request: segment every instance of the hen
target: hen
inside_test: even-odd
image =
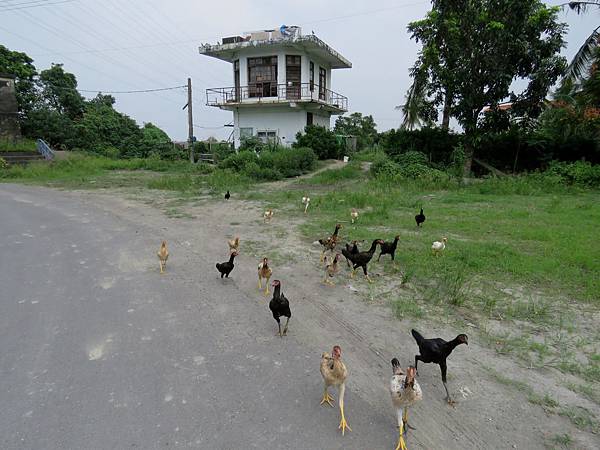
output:
[[[350,264],[349,259],[351,256],[359,253],[358,244],[358,240],[354,240],[350,243],[346,243],[345,249],[342,249],[342,254],[345,258],[347,263],[347,266],[350,267]]]
[[[391,362],[393,370],[393,375],[390,382],[390,392],[393,405],[397,412],[397,420],[399,431],[399,438],[396,450],[407,450],[404,440],[404,436],[411,427],[408,423],[408,408],[422,400],[422,392],[418,383],[415,379],[416,371],[415,367],[407,367],[406,375],[401,368],[398,359],[394,358]]]
[[[234,268],[234,258],[239,254],[234,250],[235,251],[231,252],[229,260],[226,262],[220,263],[216,263],[216,267],[217,269],[220,273],[222,278],[225,276],[227,279]]]
[[[381,245],[384,241],[380,239],[375,239],[372,243],[371,247],[368,251],[360,252],[356,254],[349,254],[348,259],[352,262],[353,268],[351,275],[352,278],[354,278],[357,267],[362,267],[363,271],[368,282],[371,283],[372,281],[369,276],[367,270],[367,265],[371,260],[376,250],[377,245]]]
[[[354,208],[352,208],[351,211],[350,216],[351,214],[351,223],[354,224],[357,220],[359,216],[359,211]]]
[[[158,252],[157,251],[157,255],[159,259],[160,269],[160,274],[164,273],[164,269],[166,268],[166,264],[168,259],[169,253],[167,249],[167,245],[166,241],[162,241],[161,246]]]
[[[239,248],[240,238],[236,236],[234,239],[228,240],[228,244],[230,251],[230,253],[234,251],[238,252],[239,250]]]
[[[264,223],[271,222],[272,216],[273,218],[274,213],[272,209],[268,209],[264,212],[263,217],[263,219]]]
[[[434,241],[432,245],[432,253],[437,256],[441,254],[445,249],[448,239],[444,236],[441,241]]]
[[[291,312],[288,299],[284,295],[281,291],[281,282],[278,280],[273,280],[272,286],[274,287],[273,296],[269,304],[269,308],[271,311],[274,318],[278,322],[279,336],[281,337],[287,334],[289,321],[291,317]],[[281,328],[280,317],[285,316],[287,319],[282,333]]]
[[[458,345],[463,344],[468,345],[468,337],[465,333],[457,335],[456,338],[449,342],[439,338],[425,339],[420,333],[413,329],[411,332],[413,337],[418,345],[420,354],[415,355],[415,369],[418,369],[418,361],[425,363],[435,363],[440,366],[443,384],[447,395],[446,399],[449,404],[455,403],[451,398],[447,386],[447,366],[446,359]]]
[[[378,259],[378,263],[382,255],[386,255],[387,254],[391,255],[391,258],[393,262],[395,258],[395,253],[399,239],[400,235],[396,235],[393,242],[384,242],[380,247],[380,253]]]
[[[339,230],[344,227],[338,223],[335,228],[334,233],[326,239],[319,239],[319,243],[323,246],[323,250],[320,258],[320,262],[324,262],[325,251],[329,250],[333,252],[338,242],[339,238]]]
[[[272,270],[268,264],[268,260],[265,256],[258,266],[258,289],[262,289],[262,278],[266,279],[265,288],[265,295],[269,295],[269,281],[272,274]]]
[[[305,205],[304,213],[306,214],[310,203],[310,197],[306,196],[305,196],[303,197],[302,198],[302,204]]]
[[[228,189],[224,197],[226,199],[224,200],[229,200],[231,195],[230,194],[229,190]]]
[[[337,386],[339,389],[339,406],[341,414],[341,420],[338,428],[342,430],[342,435],[344,435],[346,428],[350,431],[352,431],[345,420],[344,405],[345,384],[348,374],[346,367],[341,358],[341,347],[337,345],[333,347],[331,355],[326,352],[322,354],[320,366],[320,371],[324,380],[324,390],[323,397],[320,404],[326,403],[333,407],[332,401],[335,399],[330,396],[328,390],[329,386]]]
[[[333,278],[337,273],[339,270],[338,261],[341,255],[339,253],[334,256],[334,257],[331,263],[326,264],[325,269],[325,273],[323,283],[331,285],[335,285],[335,283],[328,278]]]
[[[418,227],[423,223],[425,222],[426,218],[423,212],[423,208],[421,208],[420,211],[420,213],[415,216],[415,220]]]

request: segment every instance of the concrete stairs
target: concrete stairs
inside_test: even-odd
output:
[[[0,158],[2,158],[10,165],[24,165],[30,162],[35,161],[45,161],[45,157],[36,152],[4,152],[0,151]]]

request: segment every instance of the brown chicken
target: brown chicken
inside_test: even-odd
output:
[[[334,251],[336,246],[339,241],[339,230],[344,227],[338,223],[335,228],[334,233],[326,239],[319,239],[319,243],[323,246],[323,250],[320,258],[320,262],[324,262],[325,253],[327,250]]]
[[[268,258],[264,257],[262,261],[258,264],[258,289],[262,289],[262,278],[266,279],[265,295],[269,295],[269,281],[272,275],[272,270],[268,264]]]
[[[164,269],[166,268],[166,264],[168,259],[169,253],[167,249],[167,245],[166,241],[162,241],[162,243],[160,249],[157,253],[158,259],[159,257],[160,269],[160,273],[164,273]]]
[[[332,263],[327,263],[327,259],[325,262],[326,264],[325,269],[325,273],[323,283],[328,284],[334,287],[335,283],[329,279],[332,278],[338,273],[339,269],[338,261],[341,257],[341,254],[337,253],[331,262]]]
[[[337,386],[339,389],[339,404],[341,416],[339,427],[342,431],[343,436],[346,429],[352,431],[346,421],[344,411],[344,404],[345,384],[348,374],[346,367],[341,358],[341,347],[337,345],[333,347],[331,355],[326,352],[322,354],[320,366],[320,371],[324,380],[324,391],[322,400],[320,404],[327,403],[332,407],[334,398],[329,394],[328,390],[329,386]]]
[[[237,236],[233,238],[235,239],[228,240],[228,245],[231,253],[235,251],[239,251],[240,238]]]

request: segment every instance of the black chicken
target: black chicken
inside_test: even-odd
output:
[[[348,267],[350,267],[349,256],[350,255],[358,254],[359,252],[358,245],[358,241],[355,240],[350,243],[346,243],[345,248],[346,249],[342,249],[342,255],[345,257]]]
[[[440,366],[443,384],[447,395],[446,399],[450,405],[454,403],[450,396],[447,386],[447,378],[446,380],[447,368],[446,359],[451,354],[455,347],[461,344],[468,344],[468,336],[465,334],[459,334],[456,338],[449,342],[439,338],[425,339],[420,333],[413,329],[411,332],[419,348],[420,354],[415,355],[415,369],[419,360],[425,363],[435,363]]]
[[[421,208],[420,211],[420,213],[415,216],[415,220],[417,224],[418,227],[423,223],[425,222],[426,218],[423,211],[423,208]]]
[[[373,282],[369,277],[367,270],[367,265],[371,260],[376,250],[378,244],[382,244],[385,242],[380,239],[375,239],[372,243],[371,248],[367,251],[361,252],[354,254],[348,254],[348,256],[344,255],[351,261],[353,265],[353,270],[351,276],[354,279],[355,272],[358,267],[362,267],[363,271],[368,282]]]
[[[378,263],[382,255],[386,255],[387,254],[391,255],[392,262],[395,258],[395,253],[400,235],[396,235],[393,242],[384,242],[380,247],[380,253],[378,259]]]
[[[221,274],[221,278],[225,277],[228,278],[230,273],[231,273],[234,268],[234,258],[239,254],[235,251],[231,253],[229,261],[221,263],[216,263],[216,267],[217,269]]]
[[[229,190],[228,189],[224,197],[226,199],[224,200],[229,200],[231,195],[230,194]]]
[[[280,337],[287,334],[289,320],[291,316],[291,312],[288,299],[281,292],[281,282],[278,280],[274,280],[272,284],[273,289],[273,296],[269,304],[269,308],[278,324],[279,332]],[[287,317],[286,322],[282,333],[280,319],[281,315]]]

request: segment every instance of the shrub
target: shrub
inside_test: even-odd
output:
[[[304,134],[299,132],[296,136],[296,141],[293,145],[294,148],[298,148],[307,147],[313,150],[319,160],[330,159],[337,159],[339,156],[341,151],[341,147],[334,133],[323,126],[309,125],[305,127]]]
[[[8,169],[8,164],[1,156],[0,159],[0,170]]]
[[[392,159],[397,160],[401,154],[412,151],[417,151],[426,155],[426,161],[430,161],[437,164],[444,165],[450,163],[450,156],[452,151],[461,140],[461,136],[436,127],[426,127],[418,130],[403,130],[405,129],[391,130],[385,132],[380,135],[379,144]]]
[[[584,161],[579,161],[571,163],[554,161],[550,165],[548,169],[544,174],[545,176],[555,178],[555,182],[560,180],[561,184],[572,185],[584,187],[600,187],[600,165],[592,165],[591,163]]]
[[[402,166],[415,165],[413,164],[428,165],[428,160],[427,155],[421,152],[417,151],[409,151],[399,155],[395,160]]]

